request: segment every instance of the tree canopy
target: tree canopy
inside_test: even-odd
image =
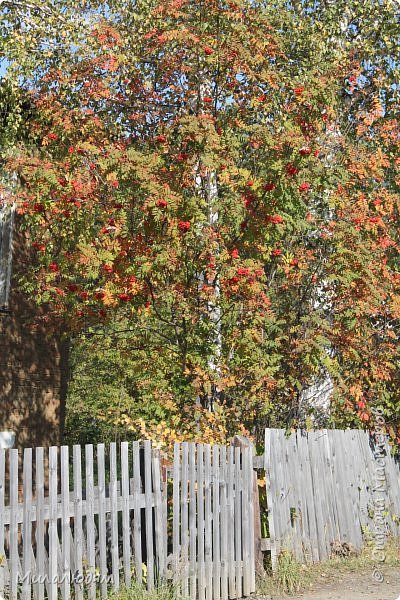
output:
[[[196,438],[219,441],[239,429],[257,434],[267,425],[304,425],[309,415],[338,426],[370,424],[372,406],[383,406],[392,438],[399,437],[398,366],[399,273],[398,268],[398,46],[396,9],[392,2],[336,3],[225,1],[156,0],[132,2],[89,3],[79,12],[73,2],[53,2],[33,8],[10,2],[2,22],[7,32],[25,32],[19,48],[4,40],[4,55],[8,57],[8,83],[32,108],[23,130],[4,151],[5,168],[20,175],[15,198],[35,256],[23,283],[36,300],[49,306],[47,327],[63,325],[76,339],[75,360],[77,377],[71,387],[80,417],[83,397],[99,408],[97,416],[110,431],[133,431],[160,440]],[[304,401],[305,393],[327,377],[331,387],[329,413],[318,414],[316,403]],[[95,382],[97,375],[109,401],[99,400],[83,381]]]

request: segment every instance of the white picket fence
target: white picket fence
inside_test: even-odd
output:
[[[187,598],[203,600],[225,600],[247,596],[255,590],[253,509],[252,483],[253,477],[251,448],[235,448],[186,443],[175,445],[173,464],[163,469],[161,454],[146,441],[85,447],[83,453],[80,446],[43,449],[25,449],[21,462],[18,450],[0,450],[0,595],[12,599],[56,600],[61,593],[62,600],[105,597],[109,591],[131,586],[133,579],[151,589],[160,582],[172,579],[173,585]]]

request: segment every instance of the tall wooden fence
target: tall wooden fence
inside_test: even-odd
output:
[[[281,549],[291,550],[301,562],[315,562],[330,557],[333,549],[346,543],[360,549],[366,536],[382,532],[400,536],[400,467],[391,455],[389,445],[385,442],[379,448],[367,432],[356,430],[325,430],[309,432],[299,431],[287,436],[284,430],[268,429],[265,435],[265,463],[270,544],[273,566]]]
[[[236,448],[183,443],[175,445],[173,463],[167,464],[149,442],[88,446],[82,451],[80,446],[43,449],[26,449],[23,454],[21,478],[18,450],[0,451],[0,595],[15,599],[56,600],[60,594],[63,600],[88,598],[94,600],[99,592],[104,599],[110,590],[132,585],[133,580],[150,588],[168,579],[188,598],[203,600],[225,600],[247,596],[255,590],[253,511],[253,468],[250,448]]]

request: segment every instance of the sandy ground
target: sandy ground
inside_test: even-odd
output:
[[[400,569],[383,568],[384,582],[375,581],[371,572],[338,574],[338,578],[325,583],[319,584],[311,591],[294,596],[285,596],[293,600],[400,600]],[[270,596],[271,600],[281,600],[283,596]],[[269,600],[268,595],[264,599]],[[261,596],[259,600],[264,600]]]

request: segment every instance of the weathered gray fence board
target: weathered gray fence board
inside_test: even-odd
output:
[[[323,471],[321,467],[321,462],[322,452],[318,451],[318,445],[320,432],[310,432],[312,443],[308,444],[309,457],[311,465],[313,465],[312,474],[314,501],[316,516],[317,537],[316,544],[318,547],[319,559],[324,560],[328,558],[329,552],[326,543],[326,531],[329,526],[329,512],[328,507],[325,502],[326,495],[325,488],[325,479]]]
[[[198,477],[197,494],[198,528],[198,594],[199,600],[205,600],[206,579],[205,578],[205,525],[204,512],[205,508],[204,487],[204,479],[205,475],[204,470],[204,446],[200,443],[197,447],[197,469]]]
[[[255,524],[254,513],[255,509],[254,502],[254,478],[255,474],[253,471],[253,457],[252,455],[253,449],[250,445],[247,449],[247,463],[245,463],[245,469],[248,482],[248,490],[247,501],[245,504],[249,513],[249,523],[250,521],[249,530],[249,562],[248,567],[249,575],[250,593],[254,593],[256,591],[255,546],[255,530],[254,526]]]
[[[227,490],[228,504],[227,508],[228,518],[228,536],[229,540],[228,545],[228,558],[227,556],[228,568],[229,598],[232,599],[236,597],[235,565],[235,554],[234,541],[235,537],[234,522],[234,514],[235,509],[234,502],[234,448],[229,446],[228,451],[227,480]]]
[[[228,598],[228,575],[227,568],[228,560],[227,562],[228,550],[228,520],[227,491],[227,464],[226,447],[220,447],[220,454],[221,467],[220,472],[220,516],[221,538],[221,545],[220,549],[221,553],[221,598]]]
[[[0,554],[3,558],[5,555],[5,536],[4,515],[5,493],[5,450],[0,448]],[[3,568],[0,568],[0,596],[4,598],[5,578],[5,573]]]
[[[57,600],[58,593],[57,589],[58,571],[58,557],[59,557],[57,524],[58,524],[57,509],[58,475],[58,449],[55,447],[50,447],[49,452],[49,538],[49,552],[48,556],[49,562],[49,566],[48,570],[49,576],[49,600]]]
[[[119,590],[119,571],[120,563],[119,565],[118,528],[118,511],[116,510],[117,504],[117,457],[116,444],[111,442],[110,447],[110,494],[111,516],[111,548],[112,570],[112,585],[115,590]]]
[[[212,474],[211,451],[210,444],[205,447],[205,561],[206,583],[206,595],[207,599],[212,598],[212,488]]]
[[[27,600],[31,597],[31,580],[32,566],[31,562],[32,558],[31,553],[32,524],[30,518],[30,512],[32,501],[32,449],[27,447],[24,451],[23,472],[23,504],[24,520],[22,528],[23,547],[22,548],[22,565],[23,575],[27,574],[29,576],[23,577],[22,586],[22,599]]]
[[[213,533],[213,600],[220,600],[220,579],[221,569],[220,546],[220,489],[219,476],[220,472],[219,455],[219,446],[213,446],[212,465],[213,484],[212,489],[213,504],[212,511]]]
[[[180,578],[179,574],[180,568],[180,515],[181,517],[180,508],[180,468],[181,464],[180,457],[181,445],[175,442],[174,447],[173,472],[173,508],[174,506],[173,515],[173,562],[172,567],[174,576],[173,579],[173,583],[176,588],[178,593],[180,592]]]
[[[197,532],[196,487],[196,447],[194,443],[190,443],[189,446],[189,503],[189,570],[190,596],[195,599],[197,595],[197,574],[196,570],[197,556],[196,542]]]
[[[129,519],[129,456],[128,454],[129,446],[127,442],[122,442],[121,447],[121,470],[122,492],[122,525],[123,547],[123,557],[124,579],[125,586],[128,587],[131,585],[130,551]]]
[[[74,542],[73,549],[75,566],[75,572],[82,577],[83,573],[83,536],[82,501],[82,473],[81,450],[80,446],[75,445],[73,448],[73,476],[74,498]],[[74,582],[75,595],[77,600],[83,600],[83,586],[78,576]]]
[[[146,505],[145,509],[146,525],[146,540],[147,562],[147,588],[151,591],[154,587],[154,569],[153,546],[153,524],[152,477],[152,461],[151,442],[147,439],[144,443],[145,481],[145,489]]]
[[[155,539],[156,575],[156,581],[162,583],[165,576],[166,563],[167,545],[167,540],[164,525],[165,519],[163,498],[162,498],[160,454],[158,450],[153,452],[152,471],[154,486],[154,497],[155,527]]]
[[[62,582],[61,588],[63,600],[69,600],[70,596],[70,574],[71,570],[70,557],[70,535],[69,496],[69,448],[66,446],[62,446],[60,455],[61,479],[62,520],[61,524],[62,532],[62,562],[61,566]]]
[[[239,447],[235,447],[235,452],[235,560],[236,574],[235,572],[236,580],[236,598],[241,598],[243,589],[242,584],[243,566],[242,559],[242,499],[241,497],[242,493],[241,452]]]
[[[297,453],[297,436],[291,436],[284,445],[285,451],[285,475],[286,487],[284,492],[287,496],[288,506],[283,516],[285,529],[285,537],[289,542],[296,549],[295,552],[301,554],[303,551],[303,541],[304,537],[303,530],[303,522],[301,498],[296,496],[295,490],[302,488],[302,476],[299,469],[293,470],[290,461],[292,455]],[[280,452],[277,446],[274,450]],[[275,547],[275,553],[280,549]],[[279,527],[277,524],[277,531],[279,531]],[[282,513],[284,511],[282,506]],[[283,543],[287,543],[285,540]]]
[[[250,515],[248,510],[244,512],[242,509],[242,558],[243,580],[243,594],[246,596],[250,595],[250,576],[249,572],[250,554],[249,550],[250,540],[250,528],[253,525],[250,521]],[[245,468],[242,468],[242,495],[247,499],[249,483],[248,479],[249,474]],[[247,461],[248,448],[244,448],[242,452],[242,457],[241,459],[243,463],[242,467],[244,467]]]
[[[105,451],[104,444],[98,444],[97,449],[97,464],[98,480],[99,502],[98,532],[99,534],[99,563],[101,596],[103,599],[107,597],[107,558],[106,553],[107,549],[106,528],[105,490]]]
[[[181,486],[181,562],[180,560],[181,568],[182,592],[184,597],[188,595],[189,591],[189,582],[188,578],[189,572],[188,566],[189,546],[189,536],[188,529],[189,525],[188,494],[188,468],[188,443],[184,442],[182,445],[182,457]]]
[[[87,544],[87,554],[86,558],[87,562],[87,570],[89,579],[88,588],[88,594],[89,600],[95,600],[96,596],[96,587],[94,578],[96,569],[95,558],[95,536],[94,513],[94,483],[93,460],[93,445],[86,445],[85,449],[86,475],[86,512]]]
[[[142,582],[143,571],[142,562],[142,545],[141,538],[142,540],[141,509],[139,499],[141,492],[141,481],[140,458],[140,451],[139,442],[133,442],[133,471],[134,475],[133,480],[133,492],[135,497],[134,508],[134,531],[133,535],[134,551],[135,573],[136,580],[140,585]]]

